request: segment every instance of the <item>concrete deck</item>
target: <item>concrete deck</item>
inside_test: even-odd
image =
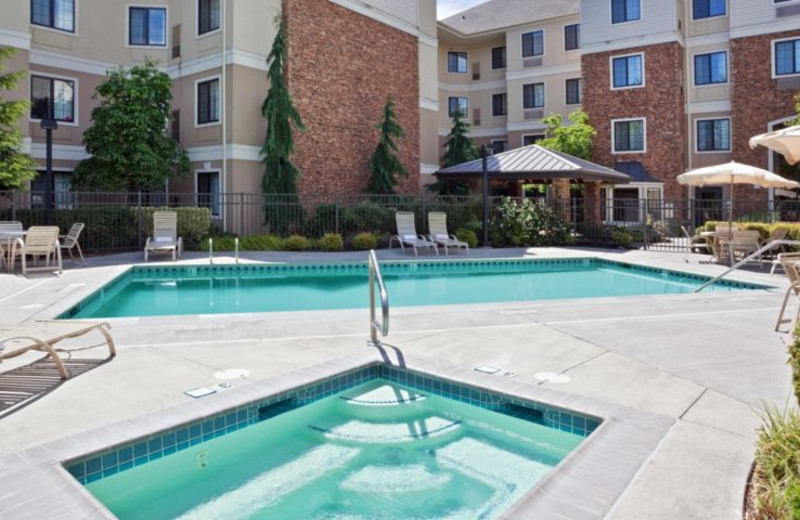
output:
[[[759,411],[766,402],[782,408],[791,402],[790,372],[785,363],[788,334],[772,332],[786,282],[784,276],[770,276],[763,271],[737,273],[734,278],[777,287],[773,290],[655,296],[392,309],[392,329],[389,342],[410,358],[419,355],[467,367],[489,364],[519,373],[518,380],[674,418],[675,424],[607,516],[620,519],[741,518],[743,487],[752,458]],[[112,320],[120,354],[115,360],[63,385],[58,390],[0,422],[0,455],[191,400],[181,392],[217,382],[213,373],[226,368],[249,369],[250,377],[233,383],[238,386],[363,351],[367,334],[367,313],[365,309],[220,316]],[[29,279],[0,273],[0,330],[26,321],[51,318],[139,260],[141,255],[116,255],[91,259],[89,267],[69,269],[61,278],[39,273]],[[714,275],[724,270],[720,266],[698,263],[706,258],[676,253],[563,249],[511,250],[476,250],[470,257],[596,256]],[[244,261],[322,261],[365,260],[365,253],[254,253],[243,255]],[[566,383],[541,383],[534,375],[543,372],[563,373],[571,379]],[[380,259],[408,259],[396,251],[380,251]],[[208,262],[204,255],[189,255],[185,262]],[[4,370],[31,359],[1,364]]]

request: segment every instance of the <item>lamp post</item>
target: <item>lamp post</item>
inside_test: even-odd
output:
[[[488,145],[482,145],[480,151],[482,163],[482,193],[483,215],[483,233],[482,248],[491,248],[489,240],[489,216],[488,193],[488,157],[489,151],[493,149],[492,144]]]
[[[58,128],[58,122],[54,119],[43,119],[40,124],[41,128],[46,131],[46,170],[45,177],[44,200],[46,222],[49,226],[53,224],[53,192],[54,182],[52,164],[52,149],[53,145],[52,138],[52,132]]]

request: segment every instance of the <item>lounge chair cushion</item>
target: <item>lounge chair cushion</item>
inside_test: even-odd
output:
[[[407,234],[406,235],[402,235],[403,240],[410,241],[415,241],[419,238],[415,235]]]

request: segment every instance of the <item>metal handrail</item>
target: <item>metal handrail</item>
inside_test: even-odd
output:
[[[730,273],[765,252],[773,248],[778,245],[800,245],[800,241],[796,240],[774,240],[734,265],[721,274],[713,278],[699,287],[693,292],[697,293],[710,286]]]
[[[389,334],[389,299],[387,290],[383,280],[379,264],[374,250],[370,250],[368,259],[369,271],[370,316],[370,341],[367,343],[373,346],[380,346],[381,342],[378,336],[379,330],[383,338]],[[380,322],[376,319],[375,296],[374,285],[377,280],[377,282],[380,294],[382,311],[382,319]]]

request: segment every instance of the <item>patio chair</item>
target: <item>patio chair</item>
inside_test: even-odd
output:
[[[63,269],[59,237],[60,229],[55,226],[32,226],[28,230],[24,240],[20,238],[16,239],[12,248],[10,262],[12,267],[16,257],[21,257],[23,275],[27,276],[29,271],[42,271],[63,273]],[[38,267],[28,267],[27,256],[31,256]],[[38,266],[38,260],[43,257],[45,261],[44,266]]]
[[[81,248],[79,244],[78,239],[85,226],[85,223],[74,223],[71,227],[67,235],[61,235],[59,239],[61,243],[61,249],[66,249],[68,252],[72,261],[75,261],[72,250],[76,249],[83,264],[86,264],[85,258],[83,257]]]
[[[446,221],[447,215],[443,212],[429,212],[428,214],[430,235],[428,237],[429,240],[443,247],[447,256],[449,256],[449,248],[452,247],[459,249],[465,249],[467,254],[469,254],[469,244],[457,239],[455,236],[448,233]]]
[[[791,262],[800,261],[800,252],[787,252],[785,253],[780,253],[776,259],[774,260],[771,268],[770,275],[774,275],[775,270],[779,265],[785,270],[785,265],[787,262]]]
[[[731,240],[723,237],[711,237],[710,242],[712,250],[712,260],[720,264],[727,265],[731,263],[732,255]]]
[[[0,266],[6,263],[8,263],[9,270],[11,270],[13,263],[11,255],[12,246],[16,239],[21,237],[23,232],[23,223],[16,221],[0,221]]]
[[[66,380],[70,375],[64,362],[57,352],[56,344],[64,340],[83,336],[95,330],[101,333],[105,341],[97,346],[107,345],[109,352],[109,359],[116,355],[115,343],[109,332],[110,327],[108,323],[94,323],[75,321],[37,321],[6,331],[0,332],[0,346],[5,347],[0,353],[0,364],[3,360],[13,358],[34,350],[47,353],[55,365],[61,378]],[[60,350],[64,352],[70,351]]]
[[[788,229],[782,228],[777,228],[771,232],[769,237],[765,239],[761,239],[760,242],[761,247],[763,247],[774,241],[787,239],[786,238],[788,234]],[[785,252],[785,245],[779,244],[764,252],[765,255],[769,255],[776,256],[776,252],[778,254]],[[773,262],[773,269],[774,271],[775,262]]]
[[[739,255],[743,259],[756,252],[761,248],[761,240],[760,233],[755,230],[741,230],[743,231],[734,230],[731,247],[734,258],[735,260]],[[757,260],[760,263],[762,259],[761,255],[759,255],[753,260]]]
[[[788,253],[780,255],[781,259],[781,264],[788,278],[790,284],[786,291],[779,314],[775,327],[775,331],[779,331],[781,325],[788,323],[793,323],[789,330],[793,330],[800,315],[800,253]],[[797,299],[795,303],[795,314],[793,319],[785,319],[784,316],[790,295],[794,294]]]
[[[691,235],[685,226],[681,226],[681,229],[685,237],[688,241],[688,250],[693,253],[707,252],[710,252],[712,247],[709,241],[709,238],[701,235]]]
[[[416,232],[414,212],[396,212],[396,222],[398,234],[393,236],[390,240],[389,247],[391,248],[395,240],[399,243],[402,251],[405,252],[405,247],[409,245],[413,250],[416,257],[418,254],[417,249],[433,249],[438,257],[438,245]]]
[[[156,211],[153,215],[153,224],[154,228],[153,237],[148,237],[144,250],[144,259],[146,263],[149,258],[149,253],[171,253],[173,262],[174,261],[182,255],[183,248],[182,237],[177,237],[177,212],[171,211]]]

